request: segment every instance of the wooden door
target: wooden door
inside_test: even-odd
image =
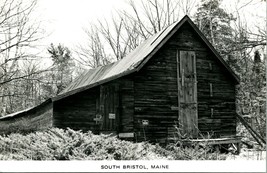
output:
[[[197,106],[197,90],[196,67],[196,59],[195,52],[193,51],[178,51],[177,54],[177,66],[178,100],[179,120],[179,124],[181,131],[182,135],[188,137],[192,138],[196,138],[198,133],[198,129]]]
[[[116,134],[118,129],[119,119],[119,96],[118,85],[113,84],[109,84],[109,85],[100,86],[100,99],[99,106],[101,118],[100,126],[99,129],[101,133],[112,133]]]

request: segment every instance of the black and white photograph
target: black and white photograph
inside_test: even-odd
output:
[[[53,171],[116,172],[163,172],[186,171],[193,172],[204,171],[235,172],[266,172],[266,63],[267,59],[266,38],[266,0],[0,0],[0,172],[36,171],[49,172]]]

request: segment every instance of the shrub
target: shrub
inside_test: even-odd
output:
[[[0,160],[144,160],[165,159],[191,160],[215,159],[214,154],[209,154],[207,153],[203,155],[204,150],[200,148],[184,148],[175,146],[171,146],[164,148],[158,145],[153,145],[147,142],[135,143],[118,139],[118,138],[107,135],[95,135],[89,131],[85,133],[68,129],[65,130],[56,128],[53,128],[45,131],[30,133],[26,135],[15,133],[5,136],[0,136]]]
[[[84,133],[70,129],[65,130],[56,128],[53,128],[43,132],[30,133],[26,135],[22,135],[17,133],[11,134],[7,136],[0,136],[0,159],[3,160],[127,160],[150,159],[167,159],[166,155],[162,154],[161,148],[152,145],[148,143],[134,143],[120,140],[115,137],[111,137],[107,135],[95,135],[91,132]]]

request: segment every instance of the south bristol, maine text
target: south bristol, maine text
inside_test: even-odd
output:
[[[169,169],[169,165],[132,165],[128,164],[130,165],[101,165],[101,169]]]

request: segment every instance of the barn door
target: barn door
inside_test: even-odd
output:
[[[177,67],[178,93],[179,123],[182,135],[193,138],[197,137],[198,132],[197,107],[197,91],[196,68],[196,59],[195,52],[193,51],[178,51],[177,54]]]
[[[119,98],[118,85],[113,84],[109,84],[109,85],[100,86],[100,101],[99,106],[101,118],[100,127],[99,127],[100,132],[105,133],[112,133],[116,134],[117,132],[119,116]]]

